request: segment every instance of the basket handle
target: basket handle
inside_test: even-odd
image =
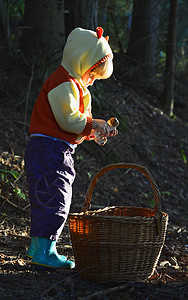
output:
[[[153,191],[154,193],[155,204],[154,209],[156,216],[157,214],[161,215],[160,196],[160,192],[158,187],[154,179],[148,170],[144,167],[136,164],[126,163],[118,163],[114,164],[111,164],[104,167],[97,172],[92,179],[88,187],[86,194],[85,201],[83,204],[82,209],[81,211],[86,213],[89,210],[91,202],[91,198],[93,190],[96,184],[98,179],[104,174],[109,171],[113,169],[121,168],[134,169],[135,169],[143,173],[150,183]]]

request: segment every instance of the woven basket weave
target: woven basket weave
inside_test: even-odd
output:
[[[76,264],[83,277],[94,281],[123,282],[127,280],[132,281],[144,281],[153,274],[159,258],[165,239],[166,231],[168,220],[168,215],[161,211],[160,202],[160,194],[159,189],[155,181],[147,169],[139,165],[126,163],[118,163],[109,165],[103,168],[94,176],[89,185],[81,213],[71,213],[69,216],[69,222],[70,232],[73,248]],[[154,192],[155,204],[154,209],[135,207],[118,206],[108,207],[101,210],[89,211],[92,193],[98,179],[105,173],[115,168],[121,168],[136,169],[145,175],[149,181]]]

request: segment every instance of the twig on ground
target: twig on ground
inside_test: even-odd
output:
[[[85,268],[80,271],[81,272],[77,272],[77,273],[70,276],[69,277],[54,283],[54,284],[47,289],[41,294],[40,299],[42,300],[45,298],[43,298],[46,293],[47,293],[56,286],[61,283],[70,278],[76,277],[77,276],[83,272],[84,271],[88,269],[90,269],[90,267],[86,268]]]
[[[24,171],[22,171],[19,175],[14,181],[14,183],[18,181],[24,173]]]
[[[28,236],[27,236],[15,234],[8,233],[8,236],[12,237],[16,237],[15,238],[20,240],[21,239],[30,241],[32,239]]]
[[[77,299],[79,300],[88,300],[92,299],[96,297],[107,295],[107,294],[116,292],[124,289],[128,287],[128,285],[129,284],[125,283],[124,284],[111,288],[104,290],[100,290],[102,291],[95,292],[83,298],[81,297]]]
[[[29,127],[31,125],[28,123],[26,123],[22,121],[14,120],[13,119],[14,122],[24,125],[26,128],[26,126]]]
[[[4,201],[2,205],[2,206],[7,202],[11,205],[18,209],[22,211],[27,212],[27,211],[21,208],[12,202],[7,198],[3,196],[0,195],[1,198],[5,200]]]
[[[30,204],[26,205],[23,209],[23,211],[26,211],[27,208],[30,207]]]
[[[5,221],[9,220],[8,221],[12,224],[12,228],[4,229],[3,228],[3,233],[8,232],[6,231],[14,230],[15,226],[11,219],[7,217],[1,222],[1,226],[2,225],[6,222]],[[0,231],[1,233],[1,229]]]

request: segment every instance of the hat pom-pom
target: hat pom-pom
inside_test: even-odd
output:
[[[101,27],[97,27],[96,30],[97,35],[98,39],[102,37],[103,32],[103,28]]]

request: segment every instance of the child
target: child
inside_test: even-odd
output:
[[[54,268],[58,267],[63,268],[74,268],[74,262],[68,260],[65,256],[57,254],[56,243],[62,231],[68,215],[70,207],[72,194],[72,186],[75,176],[74,164],[72,156],[77,146],[85,140],[90,140],[95,139],[95,131],[100,132],[104,144],[107,140],[107,136],[112,136],[117,134],[117,130],[112,130],[109,124],[105,121],[101,119],[93,119],[91,112],[91,96],[87,86],[92,84],[97,79],[105,79],[111,76],[113,69],[113,55],[107,39],[102,36],[103,32],[103,28],[97,27],[96,32],[79,28],[74,29],[68,37],[63,53],[63,57],[61,65],[55,71],[44,83],[34,107],[31,118],[30,129],[31,138],[26,150],[25,157],[25,163],[29,185],[29,195],[31,206],[31,244],[27,254],[32,259],[32,263],[35,267],[39,266]]]

